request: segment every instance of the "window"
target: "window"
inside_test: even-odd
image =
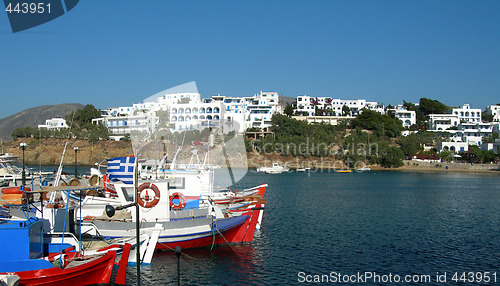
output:
[[[176,177],[168,180],[169,184],[169,188],[172,189],[184,189],[185,187],[185,178],[181,177]]]
[[[134,196],[135,190],[133,187],[122,187],[120,188],[123,194],[126,199],[126,201],[128,201],[132,202],[134,200]]]

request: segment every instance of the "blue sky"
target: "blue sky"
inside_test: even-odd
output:
[[[233,96],[249,96],[262,90],[276,91],[285,96],[309,95],[351,99],[361,98],[386,104],[400,104],[403,100],[415,102],[421,97],[436,99],[454,107],[468,102],[478,109],[500,101],[500,1],[348,1],[314,0],[222,1],[82,0],[72,11],[46,24],[15,34],[11,32],[6,12],[0,11],[0,94],[2,99],[0,119],[27,108],[47,104],[70,103],[90,103],[101,109],[120,106],[129,106],[167,88],[195,80],[202,96],[221,94]]]

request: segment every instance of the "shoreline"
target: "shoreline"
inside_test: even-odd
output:
[[[100,141],[94,144],[89,143],[88,140],[69,140],[69,146],[63,164],[66,166],[73,166],[75,161],[75,152],[72,150],[74,146],[79,146],[78,157],[78,165],[85,166],[92,166],[96,163],[106,159],[124,156],[130,156],[130,151],[132,147],[130,142],[114,141]],[[51,138],[39,140],[35,140],[32,138],[24,138],[13,141],[4,142],[2,147],[6,153],[10,153],[16,156],[20,159],[22,155],[19,145],[20,142],[26,142],[27,146],[25,155],[26,159],[26,165],[37,166],[58,166],[59,164],[64,144],[68,140]],[[359,167],[368,167],[373,171],[421,172],[432,172],[475,173],[500,174],[500,164],[478,164],[442,162],[437,162],[409,160],[403,160],[403,167],[393,168],[385,168],[378,165],[369,165],[360,161]],[[254,151],[246,153],[247,169],[256,169],[263,166],[269,166],[275,162],[282,165],[287,164],[292,170],[305,167],[311,167],[313,171],[322,170],[328,170],[332,172],[336,170],[347,169],[343,161],[328,157],[321,158],[311,157],[302,157],[284,156],[275,154],[265,155]]]
[[[429,167],[407,168],[403,167],[397,168],[389,168],[377,167],[370,170],[373,171],[380,171],[403,172],[410,172],[433,173],[458,173],[481,174],[487,174],[500,175],[500,170],[496,169],[448,169],[436,167]]]

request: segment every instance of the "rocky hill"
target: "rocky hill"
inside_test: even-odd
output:
[[[84,107],[82,104],[74,103],[67,104],[47,105],[27,109],[13,115],[0,119],[0,138],[4,140],[12,140],[11,135],[14,130],[18,128],[25,127],[36,127],[40,124],[44,124],[46,119],[58,117],[63,117],[71,112]]]
[[[75,160],[74,147],[78,147],[78,152],[77,157],[79,165],[84,165],[89,166],[102,161],[106,159],[123,156],[131,156],[132,152],[132,147],[130,142],[118,141],[99,141],[93,144],[86,140],[72,140],[49,138],[45,138],[40,140],[33,138],[19,138],[18,140],[10,141],[4,141],[2,147],[3,153],[10,153],[16,156],[21,160],[22,156],[22,151],[19,147],[19,143],[23,142],[27,144],[25,152],[25,157],[26,165],[36,166],[40,164],[43,165],[54,166],[59,164],[67,140],[68,143],[64,159],[64,165],[73,165]]]
[[[280,96],[280,101],[283,107],[286,107],[287,104],[291,104],[290,105],[297,99],[296,97]]]

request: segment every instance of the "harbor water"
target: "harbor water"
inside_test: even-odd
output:
[[[388,285],[392,284],[415,285],[461,285],[481,282],[485,285],[500,285],[500,174],[375,172],[371,171],[360,173],[307,172],[299,173],[293,172],[276,175],[268,175],[251,171],[235,186],[241,189],[264,183],[270,184],[265,196],[267,203],[261,232],[256,233],[252,245],[217,248],[213,250],[184,250],[180,260],[182,285],[279,285],[302,284],[312,281],[325,283],[348,282],[353,285]],[[177,260],[173,252],[161,252],[155,254],[151,265],[142,269],[141,285],[175,285],[177,281]],[[135,268],[129,268],[126,285],[136,285]]]

